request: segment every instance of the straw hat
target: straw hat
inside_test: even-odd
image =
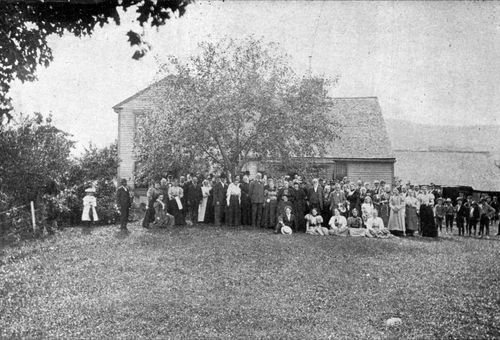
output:
[[[281,233],[285,235],[289,235],[292,234],[292,230],[291,228],[287,226],[283,226],[281,229]]]

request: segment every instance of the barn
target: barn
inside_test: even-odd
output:
[[[314,163],[323,168],[328,178],[340,178],[347,177],[352,180],[361,179],[365,181],[383,180],[391,184],[393,180],[395,158],[377,97],[351,97],[349,98],[334,98],[334,105],[331,113],[342,126],[340,138],[334,142],[323,157],[314,159]],[[126,179],[133,184],[135,166],[134,151],[134,137],[136,129],[136,115],[145,114],[154,103],[155,99],[159,97],[169,89],[168,78],[165,78],[117,104],[113,108],[118,115],[118,149],[120,161],[118,176]],[[252,174],[263,168],[258,162],[253,161],[246,165],[246,169]]]

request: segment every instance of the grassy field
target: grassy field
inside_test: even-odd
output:
[[[119,233],[116,226],[94,228],[89,235],[78,228],[67,229],[53,237],[2,248],[0,267],[0,337],[79,338],[294,338],[349,339],[383,338],[387,339],[414,338],[500,338],[500,238],[481,239],[450,236],[435,240],[416,237],[384,240],[359,238],[324,237],[301,234],[290,236],[276,235],[261,229],[202,226],[177,228],[167,231],[147,231],[133,223],[130,234]],[[402,318],[402,325],[387,328],[384,321],[391,317]]]

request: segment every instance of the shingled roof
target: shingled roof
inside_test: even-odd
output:
[[[350,98],[333,98],[334,105],[331,114],[342,126],[340,133],[340,139],[335,140],[325,156],[335,158],[354,158],[377,159],[393,159],[394,157],[390,141],[377,97],[354,97]]]
[[[446,151],[423,151],[395,150],[396,159],[395,168],[395,176],[399,178],[405,182],[409,181],[414,184],[427,184],[432,183],[443,186],[469,186],[478,191],[500,191],[500,170],[495,164],[488,152]]]

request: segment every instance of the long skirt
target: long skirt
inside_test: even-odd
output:
[[[393,235],[392,235],[388,229],[384,228],[382,229],[371,229],[366,231],[366,235],[364,236],[371,238],[391,238],[395,236]]]
[[[214,215],[213,196],[211,195],[209,195],[207,202],[207,204],[204,221],[206,223],[213,223],[214,221]]]
[[[168,209],[169,213],[174,216],[175,224],[176,225],[186,225],[185,218],[183,210],[185,209],[180,210],[177,203],[175,199],[171,199],[170,201],[169,199]]]
[[[168,228],[174,225],[175,225],[175,220],[174,216],[171,215],[164,212],[159,215],[161,216],[157,216],[153,224],[154,227],[159,228]]]
[[[148,227],[150,223],[154,222],[155,220],[154,200],[150,200],[147,207],[143,221],[142,226],[144,227]]]
[[[386,203],[382,204],[380,204],[380,211],[379,215],[382,219],[384,224],[384,226],[388,226],[390,214],[390,209],[388,204]]]
[[[198,210],[198,222],[204,222],[207,208],[208,197],[203,197],[202,200],[199,205]]]
[[[251,225],[252,221],[251,220],[251,203],[250,199],[247,195],[242,193],[241,202],[241,224],[244,225]]]
[[[406,211],[405,224],[407,231],[413,232],[418,231],[418,220],[417,211],[416,207],[406,205]]]
[[[339,227],[333,226],[329,231],[329,235],[340,236],[349,236],[349,229],[347,226]]]
[[[403,208],[397,211],[391,210],[390,215],[390,217],[388,223],[388,229],[392,231],[400,231],[404,233],[405,231],[405,209]]]
[[[296,216],[297,220],[297,227],[298,231],[305,232],[306,225],[305,220],[304,218],[307,207],[305,201],[298,201],[293,204],[293,214]]]
[[[420,208],[420,219],[422,236],[427,237],[437,237],[438,233],[434,218],[433,210],[432,207],[426,205],[422,205]]]
[[[241,221],[241,209],[239,199],[237,196],[232,195],[230,198],[229,205],[227,209],[226,223],[231,226],[235,226],[240,225]]]
[[[277,200],[270,200],[270,202],[266,202],[264,205],[264,212],[262,221],[263,227],[272,228],[276,227],[277,221],[277,204],[278,206]]]

